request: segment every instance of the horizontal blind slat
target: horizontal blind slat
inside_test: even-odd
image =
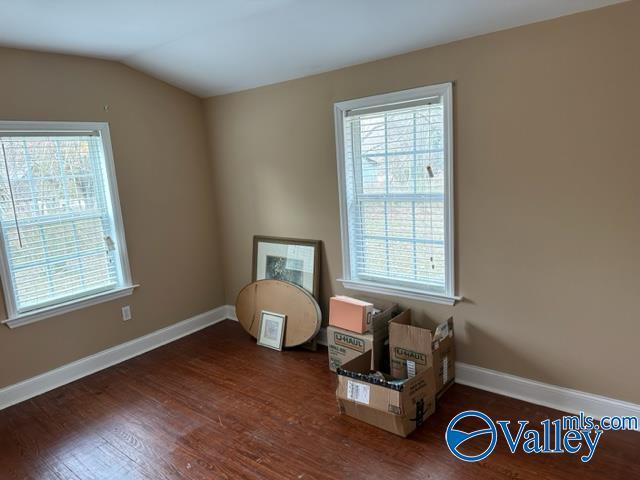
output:
[[[107,197],[108,193],[103,162],[102,139],[97,132],[0,132],[0,141],[4,145],[6,169],[0,176],[0,215],[10,271],[14,287],[18,311],[50,304],[58,299],[95,290],[97,286],[117,285],[118,271],[115,253],[105,239],[115,237]],[[8,193],[11,182],[13,197]]]
[[[352,111],[344,123],[345,173],[347,188],[347,216],[349,231],[352,268],[352,278],[379,278],[391,283],[398,283],[426,288],[430,286],[444,288],[446,267],[445,248],[445,179],[444,112],[441,101],[434,105],[426,105],[418,103],[406,108],[373,107],[359,112]]]

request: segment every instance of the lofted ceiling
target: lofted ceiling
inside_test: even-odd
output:
[[[46,51],[70,53],[116,60],[203,97],[232,92],[314,74],[481,34],[617,3],[623,0],[113,0],[93,3],[79,0],[0,0],[0,45]]]

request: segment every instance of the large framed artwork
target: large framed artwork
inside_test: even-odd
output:
[[[259,236],[254,236],[253,255],[253,281],[265,279],[272,279],[286,281],[297,285],[305,289],[317,299],[319,298],[320,254],[320,241],[299,239]]]

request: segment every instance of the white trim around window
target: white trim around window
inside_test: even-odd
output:
[[[340,102],[334,105],[334,111],[338,174],[342,252],[343,276],[339,280],[345,288],[380,294],[451,305],[462,298],[455,294],[453,175],[453,141],[452,82]],[[389,167],[392,154],[387,148],[387,123],[394,121],[392,116],[400,112],[407,112],[431,105],[442,105],[441,130],[441,144],[439,148],[441,175],[440,187],[444,190],[440,194],[442,207],[443,237],[437,242],[444,260],[437,266],[442,268],[437,285],[421,279],[417,274],[413,280],[408,276],[406,282],[400,274],[386,276],[374,270],[373,274],[361,265],[369,260],[362,252],[365,236],[363,232],[364,216],[359,213],[361,204],[357,205],[357,197],[380,198],[385,205],[385,226],[389,223],[386,205],[399,199],[413,201],[420,197],[418,188],[414,186],[413,191],[405,195],[392,194],[389,185]],[[384,130],[384,152],[372,155],[384,156],[386,164],[386,186],[376,197],[363,191],[364,175],[355,165],[368,155],[361,151],[362,142],[360,137],[361,127],[354,130],[348,123],[359,117],[364,121],[383,116]],[[407,240],[407,246],[425,239],[417,240],[415,206],[413,220],[413,237]],[[413,176],[417,177],[416,162],[415,117],[414,115],[413,140],[414,165]],[[386,230],[381,236],[382,241],[395,240]],[[412,260],[414,265],[419,257],[414,247]],[[392,263],[387,252],[387,271]],[[347,129],[352,138],[345,138]],[[428,202],[428,197],[424,195],[424,201]]]
[[[10,328],[15,328],[37,322],[44,319],[57,316],[74,311],[127,296],[131,295],[135,289],[140,285],[131,285],[126,287],[120,287],[95,294],[79,298],[79,299],[36,310],[23,314],[19,314],[1,322]]]
[[[12,328],[128,295],[138,286],[133,283],[129,264],[114,164],[109,125],[101,122],[58,122],[0,121],[0,137],[3,143],[0,160],[4,189],[10,193],[2,199],[5,213],[0,236],[0,271],[8,319],[1,322]],[[59,258],[77,261],[77,265],[69,268],[69,281],[48,297],[38,291],[30,297],[28,282],[22,293],[31,303],[18,296],[14,280],[15,272],[24,266],[25,256],[36,265],[48,269],[39,256],[51,257],[58,273]],[[59,172],[52,177],[39,177],[33,171],[30,148],[37,149],[37,163],[50,154],[52,164],[58,164]],[[62,194],[41,193],[39,189],[43,178],[64,184],[64,201],[58,200]],[[61,228],[63,237],[54,237],[53,254],[46,249],[52,246],[45,237],[50,233],[46,229],[54,223]],[[18,191],[12,190],[11,182],[31,183],[31,187]],[[40,229],[40,236],[20,236],[20,228],[33,231]],[[24,242],[27,254],[8,243],[16,243],[16,233],[22,250]],[[30,194],[33,199],[33,207],[25,206],[24,201]],[[34,245],[33,249],[44,252],[36,255],[28,248]],[[23,155],[19,150],[20,142],[25,144]],[[12,216],[6,213],[9,205],[13,208]],[[66,253],[72,244],[76,253]],[[42,137],[41,145],[31,137]],[[53,202],[53,206],[40,206],[44,202]],[[49,278],[49,290],[56,284]],[[109,261],[101,260],[99,255],[106,255]],[[87,228],[79,232],[78,223]],[[84,166],[78,170],[73,170],[79,163]],[[88,177],[87,184],[82,183],[83,177]],[[86,274],[95,274],[88,281]],[[43,154],[45,143],[49,150]],[[102,248],[99,239],[104,238]],[[65,233],[65,228],[74,233]]]

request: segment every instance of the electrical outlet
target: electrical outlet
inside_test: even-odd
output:
[[[131,319],[131,309],[129,305],[126,305],[122,307],[122,317],[123,321],[127,321]]]

